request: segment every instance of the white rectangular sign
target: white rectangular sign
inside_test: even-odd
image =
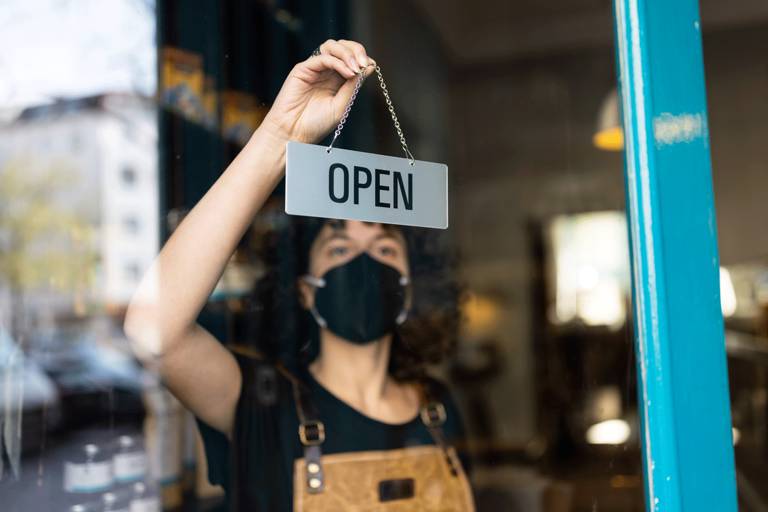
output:
[[[448,225],[448,165],[416,160],[412,166],[408,159],[369,153],[333,148],[329,153],[326,146],[288,142],[286,149],[286,189],[285,210],[288,214],[364,221],[445,229]]]

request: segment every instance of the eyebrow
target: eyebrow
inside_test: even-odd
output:
[[[317,244],[318,249],[324,247],[329,242],[334,239],[350,240],[350,237],[344,232],[340,230],[335,230],[328,235],[327,235],[322,238],[318,239]],[[390,239],[398,243],[403,243],[403,241],[392,232],[387,230],[373,237],[373,241],[378,241],[384,239]]]
[[[401,239],[397,237],[394,233],[387,231],[385,231],[375,236],[373,240],[375,241],[380,240],[385,238],[389,238],[401,243]]]
[[[318,240],[318,247],[322,247],[328,242],[334,239],[350,240],[350,238],[343,232],[335,230],[329,234]]]

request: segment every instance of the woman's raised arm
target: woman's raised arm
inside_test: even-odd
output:
[[[367,76],[372,71],[371,64],[363,46],[355,42],[328,40],[321,47],[321,53],[298,64],[291,70],[267,116],[243,149],[189,213],[169,238],[143,278],[127,310],[124,328],[138,357],[147,365],[158,371],[171,392],[198,417],[224,433],[230,433],[242,378],[234,357],[208,332],[196,323],[196,319],[220,277],[226,264],[255,215],[284,174],[286,141],[315,142],[328,133],[338,122],[353,92],[356,73],[363,67]]]

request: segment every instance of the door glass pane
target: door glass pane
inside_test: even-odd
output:
[[[10,510],[286,510],[349,503],[327,509],[374,508],[386,502],[424,509],[559,511],[644,511],[622,160],[610,5],[604,2],[469,2],[417,0],[228,1],[120,0],[79,3],[49,0],[33,8],[18,0],[3,15],[0,93],[0,343],[2,495]],[[374,59],[353,106],[333,147],[404,158],[403,143],[416,159],[448,165],[449,228],[445,230],[285,215],[284,150],[286,139],[328,146],[357,80],[346,62],[358,52]],[[406,194],[408,160],[391,169],[346,167],[347,201],[371,201],[371,209],[394,209],[394,194]],[[722,253],[734,287],[736,319],[742,319],[742,281],[751,281],[759,251],[746,242]],[[758,439],[758,379],[733,400],[745,444]],[[727,109],[725,127],[740,109]]]
[[[740,510],[758,510],[768,502],[762,469],[766,460],[766,386],[768,327],[768,239],[760,221],[768,215],[767,206],[760,193],[767,176],[764,166],[767,155],[763,142],[768,131],[768,123],[765,117],[768,107],[764,91],[768,74],[761,58],[766,44],[763,35],[768,25],[768,12],[761,6],[739,1],[727,16],[714,5],[702,4],[703,41],[707,86],[714,187],[716,200],[719,246],[721,261],[721,290],[722,310],[725,318],[734,441]]]

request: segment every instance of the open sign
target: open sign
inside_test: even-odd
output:
[[[288,142],[286,150],[286,194],[285,211],[289,214],[437,228],[448,228],[448,188],[447,165],[416,160],[412,164],[408,159],[334,148],[329,152],[325,146]]]
[[[402,172],[380,169],[376,169],[373,173],[367,168],[355,165],[352,176],[344,164],[336,162],[331,165],[328,172],[328,183],[329,196],[332,201],[339,203],[347,203],[350,198],[350,188],[353,188],[353,204],[359,204],[361,190],[374,186],[374,206],[384,208],[398,208],[399,204],[398,198],[401,197],[403,205],[407,210],[413,210],[413,173],[407,173],[407,184]],[[341,175],[341,184],[339,187],[338,180]]]

